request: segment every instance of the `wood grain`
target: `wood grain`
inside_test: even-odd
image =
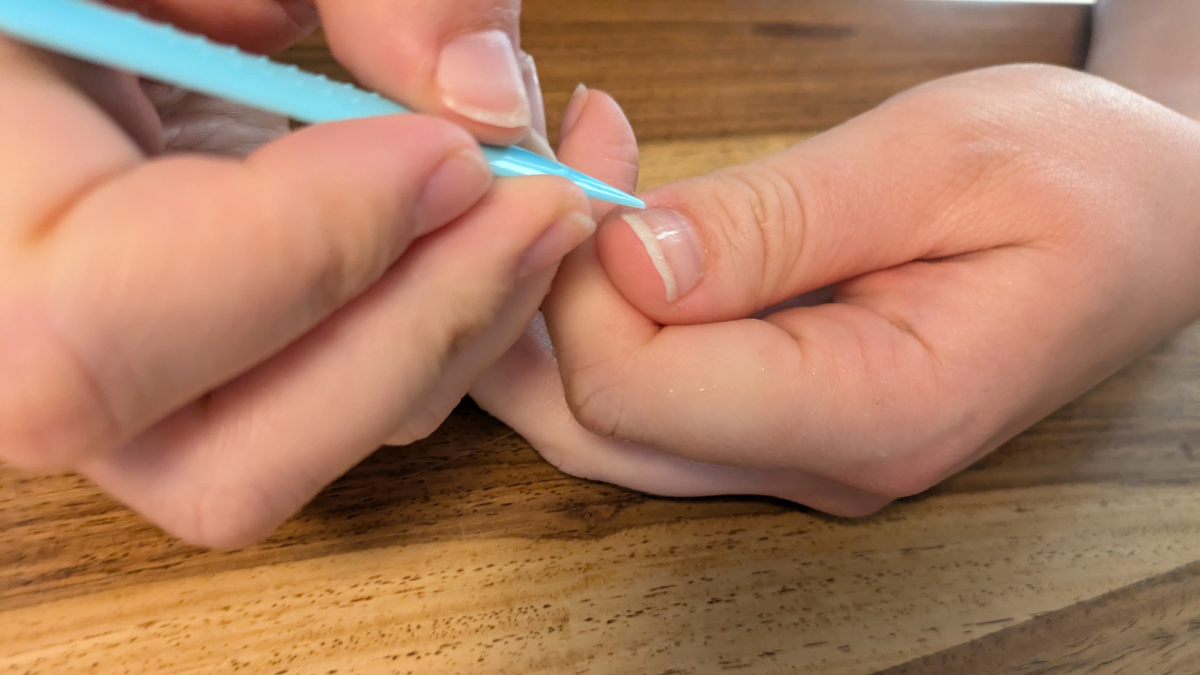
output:
[[[537,59],[549,117],[554,126],[578,82],[610,92],[623,104],[641,141],[711,136],[813,131],[831,127],[920,82],[961,71],[1003,63],[1034,62],[1074,65],[1080,63],[1086,42],[1089,10],[1078,5],[930,2],[902,0],[524,0],[523,47]],[[323,39],[319,34],[292,52],[291,61],[342,79],[350,77],[328,59]]]
[[[1082,485],[1068,489],[1038,487],[996,495],[960,495],[904,505],[875,520],[852,524],[826,520],[801,511],[624,525],[598,538],[513,536],[498,528],[485,537],[462,536],[435,542],[385,546],[297,561],[141,583],[1,613],[0,673],[72,673],[99,662],[107,673],[212,673],[236,664],[247,672],[338,673],[706,673],[726,671],[861,674],[937,651],[1200,558],[1200,495],[1193,486],[1158,490]]]
[[[722,168],[745,163],[761,157],[782,151],[810,137],[810,133],[794,132],[775,134],[709,138],[678,141],[663,141],[648,143],[641,146],[642,161],[638,187],[638,191],[646,191],[668,183],[695,176],[703,175]]]
[[[191,551],[148,529],[87,486],[66,478],[19,480],[3,472],[0,539],[0,673],[82,673],[92,662],[104,665],[98,672],[210,672],[238,664],[252,672],[461,672],[624,673],[636,662],[648,673],[714,673],[737,667],[753,672],[867,673],[952,647],[1200,559],[1200,490],[1192,446],[1200,440],[1200,328],[1192,328],[941,489],[863,521],[840,521],[761,499],[662,500],[562,477],[501,426],[467,405],[433,438],[412,448],[383,450],[336,484],[274,538],[256,548],[230,554]],[[1024,658],[1059,664],[1091,662],[1032,644]],[[1180,638],[1171,658],[1186,663],[1195,645]]]
[[[268,541],[241,552],[195,551],[165,536],[76,476],[24,476],[0,466],[0,672],[21,675],[75,673],[554,673],[692,675],[727,672],[909,675],[1199,672],[1200,576],[1200,327],[1192,327],[957,477],[864,521],[843,521],[763,498],[660,499],[566,477],[542,461],[523,440],[467,402],[435,436],[407,448],[385,448],[347,474]],[[912,83],[966,67],[1013,60],[1073,61],[1083,38],[1082,8],[880,1],[527,0],[526,46],[539,57],[553,106],[560,106],[579,76],[622,95],[644,139],[644,188],[778,151]],[[290,56],[312,68],[337,70],[316,39]]]
[[[1119,675],[1134,672],[1161,675],[1187,675],[1200,672],[1200,563],[1195,563],[1109,594],[1043,616],[995,634],[879,673],[878,675],[974,675],[1018,673],[1084,672],[1094,675]],[[1069,663],[1073,670],[1067,671],[1055,664]]]

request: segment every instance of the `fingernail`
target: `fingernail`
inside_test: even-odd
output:
[[[596,222],[590,217],[581,213],[573,213],[559,219],[535,241],[522,258],[519,269],[519,277],[524,278],[546,269],[555,264],[594,234],[596,229]]]
[[[548,140],[539,132],[531,129],[529,134],[521,142],[517,144],[518,146],[552,160],[557,160],[555,153]]]
[[[464,34],[444,46],[439,58],[437,81],[444,105],[451,110],[465,117],[481,123],[504,128],[528,128],[532,121],[530,105],[522,74],[512,42],[504,32],[496,30]]]
[[[467,211],[487,191],[493,180],[493,175],[477,149],[465,149],[447,157],[432,172],[419,193],[413,209],[413,238],[422,236],[450,222]]]
[[[694,289],[703,276],[703,256],[695,230],[689,220],[677,211],[666,209],[652,209],[642,212],[626,214],[622,217],[642,243],[663,283],[667,302],[672,303],[685,296]]]
[[[560,142],[567,137],[581,116],[589,95],[589,89],[582,83],[576,87],[568,104],[560,127],[559,136]]]
[[[535,61],[532,56],[522,51],[517,55],[531,113],[531,120],[530,124],[533,130],[540,133],[544,137],[547,133],[547,128],[543,96]]]

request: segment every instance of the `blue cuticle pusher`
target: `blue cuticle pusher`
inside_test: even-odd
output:
[[[226,45],[87,0],[0,0],[0,32],[26,43],[177,86],[290,117],[310,124],[406,113],[411,111],[378,95]],[[482,146],[486,158],[497,176],[555,175],[569,179],[593,199],[644,209],[643,201],[562,164],[517,147]]]

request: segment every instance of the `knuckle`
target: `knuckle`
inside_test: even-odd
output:
[[[304,303],[312,316],[321,317],[344,304],[382,277],[388,263],[385,246],[363,246],[348,229],[332,226],[328,219],[317,216],[302,224],[307,236],[299,238],[290,260],[305,285]]]
[[[401,426],[387,441],[388,446],[401,447],[413,444],[428,438],[434,434],[442,425],[450,414],[449,410],[436,410],[427,405],[422,405],[419,409],[408,415]]]
[[[202,487],[188,499],[177,502],[178,506],[159,521],[164,529],[190,544],[216,550],[233,550],[249,546],[266,537],[290,514],[291,509],[284,509],[279,496],[262,484],[254,482],[232,484],[217,480]]]
[[[858,472],[851,484],[860,489],[884,497],[889,501],[917,495],[935,486],[947,477],[954,464],[945,458],[946,453],[924,450],[891,454],[874,462],[870,467]]]
[[[121,430],[113,404],[94,373],[70,343],[46,323],[27,316],[12,322],[0,317],[0,457],[18,466],[29,469],[65,469],[84,459],[104,454],[116,446]]]
[[[565,379],[565,394],[568,407],[580,425],[595,435],[603,437],[617,437],[623,425],[624,399],[607,364],[599,363],[575,370]]]
[[[1062,179],[1069,172],[1094,173],[1094,162],[1085,149],[1096,146],[1095,130],[1129,125],[1131,112],[1128,97],[1115,95],[1119,87],[1090,75],[1057,66],[1034,64],[997,66],[947,77],[913,88],[890,99],[881,108],[911,131],[906,149],[927,170],[938,170],[947,200],[957,202],[965,196],[988,196],[1009,201],[1017,190],[1022,198],[1056,196],[1068,199],[1080,186]]]
[[[323,250],[316,251],[306,258],[309,282],[305,300],[309,314],[315,317],[321,317],[345,304],[382,276],[384,269],[383,265],[375,265],[363,260],[361,256],[334,236],[326,239],[329,245]]]
[[[578,452],[573,444],[553,441],[545,442],[532,441],[532,445],[542,458],[563,474],[587,480],[600,480],[601,473],[597,469],[593,456],[587,453]]]
[[[808,192],[796,171],[785,174],[766,161],[724,170],[718,175],[724,189],[714,191],[715,208],[711,211],[719,216],[718,230],[727,242],[726,249],[740,260],[731,261],[731,268],[758,270],[758,279],[751,279],[745,290],[755,296],[747,299],[756,305],[768,304],[787,283],[796,259],[803,252],[809,223],[809,204]]]
[[[501,295],[486,300],[473,311],[469,311],[447,329],[447,335],[443,342],[447,345],[444,360],[447,366],[460,355],[466,352],[484,336],[494,324],[496,319],[496,313],[503,300]]]
[[[223,247],[253,256],[258,264],[252,269],[235,269],[231,273],[248,276],[260,288],[294,294],[298,305],[320,318],[348,301],[386,270],[389,248],[367,236],[357,223],[379,215],[370,212],[371,206],[351,204],[353,195],[338,195],[323,191],[299,195],[273,173],[261,171],[255,163],[239,165],[219,160],[188,158],[165,159],[159,168],[179,180],[205,183],[207,194],[221,194],[221,200],[211,200],[198,193],[181,206],[191,209],[199,221],[238,225],[221,229],[228,238]],[[346,203],[328,203],[332,198]]]
[[[452,370],[459,357],[469,354],[479,345],[487,342],[488,336],[504,326],[499,325],[497,316],[514,289],[513,285],[480,278],[473,280],[468,288],[458,288],[456,292],[444,293],[445,306],[457,308],[452,315],[439,314],[434,316],[422,330],[417,343],[424,346],[426,353],[437,355],[437,363],[431,368],[440,376]],[[435,411],[430,410],[427,416],[436,417]]]
[[[255,275],[275,287],[299,287],[302,294],[298,305],[315,318],[322,318],[358,295],[383,275],[392,261],[396,242],[386,239],[393,228],[381,226],[392,221],[384,209],[368,200],[356,201],[354,195],[324,190],[299,198],[276,181],[259,176],[257,181],[247,181],[241,171],[226,172],[222,186],[223,208],[233,218],[245,223],[242,236],[249,249],[263,252],[262,265]]]

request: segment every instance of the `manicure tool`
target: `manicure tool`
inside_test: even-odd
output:
[[[408,113],[408,109],[378,95],[256,55],[122,11],[87,0],[0,0],[0,32],[26,43],[186,89],[283,115],[308,124]],[[583,173],[519,147],[483,146],[485,157],[496,176],[554,175],[569,179],[592,198],[626,206],[646,208],[640,200]]]

